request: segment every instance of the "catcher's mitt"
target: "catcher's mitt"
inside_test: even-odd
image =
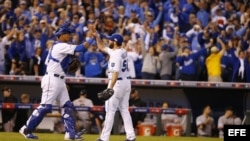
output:
[[[80,62],[77,58],[73,58],[69,65],[67,70],[69,74],[73,74],[74,73],[78,70],[80,66]]]
[[[97,95],[99,99],[105,101],[112,97],[114,93],[114,90],[110,88],[107,88],[109,89],[105,89],[104,91],[98,93]]]

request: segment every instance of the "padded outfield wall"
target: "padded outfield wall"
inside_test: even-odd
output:
[[[192,113],[192,132],[196,132],[195,131],[194,119],[202,112],[202,108],[206,105],[210,105],[213,111],[213,113],[216,123],[218,116],[223,115],[224,109],[228,106],[232,106],[236,112],[237,115],[243,119],[246,111],[250,109],[250,83],[218,83],[198,82],[176,81],[148,80],[140,80],[132,79],[132,85],[137,88],[140,94],[141,98],[147,102],[149,107],[160,107],[162,103],[166,101],[170,104],[170,107],[177,108],[186,108],[191,109]],[[18,97],[23,93],[28,93],[31,97],[33,102],[39,102],[41,93],[40,83],[41,77],[35,76],[12,76],[0,75],[0,88],[7,86],[12,89],[13,94]],[[67,77],[66,80],[67,83],[70,87],[70,96],[71,100],[77,99],[79,92],[82,88],[86,88],[88,93],[88,97],[94,101],[94,105],[103,105],[103,102],[97,99],[96,93],[106,88],[107,82],[108,84],[108,79],[104,78],[81,78]],[[0,101],[2,101],[2,95],[0,95]]]

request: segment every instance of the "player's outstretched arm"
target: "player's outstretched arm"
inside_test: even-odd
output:
[[[96,31],[93,33],[93,34],[95,38],[97,43],[97,47],[103,52],[107,52],[106,49],[106,48],[102,40]]]
[[[77,45],[74,51],[75,52],[83,52],[87,51],[87,49],[94,41],[94,39],[91,39],[79,45]]]
[[[100,37],[100,36],[95,28],[96,28],[96,27],[98,23],[98,19],[97,21],[96,19],[95,24],[91,30],[92,30],[92,34],[95,38],[97,43],[97,47],[103,52],[104,52],[108,53],[107,52],[106,48],[101,38]]]

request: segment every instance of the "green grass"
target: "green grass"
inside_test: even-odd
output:
[[[215,138],[209,138],[191,137],[176,137],[158,136],[137,136],[137,137],[136,141],[223,141],[223,139]],[[39,136],[39,139],[36,141],[63,141],[64,137],[64,135],[62,134],[44,133],[37,133],[35,134]],[[23,136],[18,133],[10,133],[0,132],[0,141],[27,141]],[[110,140],[111,141],[124,141],[125,137],[125,135],[111,135]],[[84,141],[96,141],[96,139],[100,136],[96,135],[91,135],[88,134],[84,135]]]

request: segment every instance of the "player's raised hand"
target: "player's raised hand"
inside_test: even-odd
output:
[[[92,36],[97,37],[98,36],[98,32],[97,32],[96,28],[99,23],[99,21],[100,20],[96,19],[94,24],[90,30],[91,30],[92,34]]]
[[[92,30],[95,31],[96,31],[96,29],[99,24],[99,19],[96,19],[93,26],[92,25]]]
[[[92,35],[94,38],[98,36],[98,34],[96,30],[94,31],[92,31]]]

